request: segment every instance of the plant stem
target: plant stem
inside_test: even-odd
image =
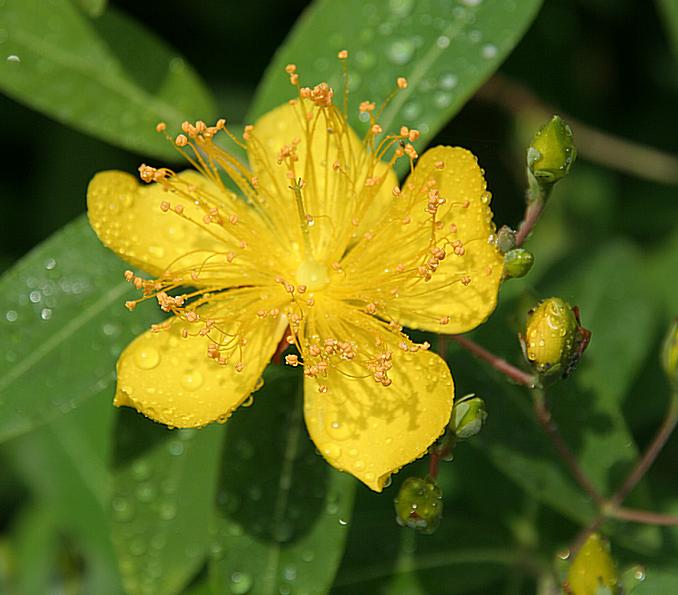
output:
[[[609,511],[606,516],[610,517],[640,523],[657,525],[672,526],[678,525],[678,516],[656,513],[649,511],[631,508],[621,507],[617,507]]]
[[[490,352],[472,340],[460,335],[450,335],[450,338],[467,350],[486,362],[512,380],[517,383],[531,388],[535,386],[537,382],[536,377],[514,366],[502,358]]]
[[[523,221],[520,224],[515,239],[515,243],[516,247],[521,247],[524,242],[527,238],[538,221],[545,205],[545,199],[541,198],[533,201],[528,201]]]
[[[671,402],[664,419],[654,438],[634,468],[629,474],[623,484],[612,497],[609,501],[609,506],[612,512],[624,501],[626,497],[643,477],[647,472],[663,448],[666,442],[674,430],[678,421],[678,391],[674,391],[671,397]]]
[[[572,475],[577,482],[596,503],[600,507],[605,501],[588,478],[580,466],[576,458],[569,448],[559,432],[548,407],[543,389],[533,388],[532,393],[534,410],[538,421],[556,448],[561,458],[568,467]]]

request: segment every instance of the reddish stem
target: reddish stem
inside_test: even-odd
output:
[[[536,385],[536,381],[535,377],[514,366],[502,358],[495,355],[471,340],[459,335],[450,335],[450,338],[479,358],[485,361],[517,383],[532,388]]]

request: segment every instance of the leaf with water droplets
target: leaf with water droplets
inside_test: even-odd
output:
[[[229,421],[226,447],[223,458],[217,500],[215,532],[211,552],[210,575],[213,591],[255,595],[301,594],[314,595],[328,592],[343,552],[350,523],[356,480],[331,468],[316,451],[304,428],[298,377],[287,369],[272,368],[269,372],[263,389],[256,393],[252,407],[236,412]]]
[[[224,426],[215,425],[202,429],[170,430],[128,409],[123,409],[118,420],[113,473],[113,490],[111,508],[113,539],[126,592],[130,595],[170,595],[180,592],[203,563],[207,550],[211,517],[218,471],[218,456],[223,437]]]
[[[0,326],[4,347],[0,356],[0,441],[25,432],[73,409],[86,399],[107,392],[112,399],[115,363],[119,353],[128,342],[157,319],[157,312],[143,309],[132,318],[124,307],[124,300],[133,298],[134,292],[123,279],[124,263],[100,244],[83,216],[55,234],[25,257],[0,279]]]
[[[350,88],[353,99],[350,108],[350,120],[357,129],[365,128],[358,117],[357,102],[364,100],[383,102],[395,87],[396,77],[405,76],[409,82],[408,88],[399,91],[378,120],[384,130],[391,131],[405,125],[419,129],[422,133],[418,145],[423,147],[499,66],[523,35],[541,5],[541,0],[468,0],[452,3],[429,0],[377,0],[373,2],[320,0],[312,6],[298,23],[270,65],[259,87],[250,116],[251,120],[292,97],[293,89],[284,73],[285,64],[296,63],[303,85],[312,85],[326,79],[338,92],[342,83],[341,67],[336,57],[338,50],[349,50]]]
[[[173,130],[183,119],[212,118],[215,112],[213,99],[192,68],[165,44],[111,6],[95,20],[91,20],[67,0],[53,0],[48,4],[40,0],[6,0],[0,12],[0,47],[6,55],[17,56],[17,61],[0,60],[0,89],[11,97],[79,130],[125,148],[167,158],[177,157],[170,143],[155,132],[155,124],[162,119]]]

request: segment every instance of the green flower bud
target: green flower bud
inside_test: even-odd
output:
[[[408,477],[402,485],[398,494],[394,501],[396,513],[396,519],[399,525],[409,527],[424,534],[431,534],[436,530],[440,523],[443,511],[442,490],[431,478]]]
[[[570,565],[567,577],[566,592],[576,595],[613,595],[618,593],[618,578],[614,563],[609,550],[609,544],[596,533],[592,533],[581,548]]]
[[[532,268],[534,261],[534,257],[532,253],[522,248],[516,248],[505,253],[504,260],[504,278],[517,278],[524,277]]]
[[[576,157],[576,149],[574,145],[572,130],[559,116],[555,115],[535,134],[527,153],[527,163],[529,171],[542,183],[553,184],[567,175]]]
[[[662,366],[671,383],[678,387],[678,319],[675,319],[671,326],[664,342],[661,359]]]
[[[479,433],[487,417],[487,412],[485,408],[485,404],[482,399],[471,394],[456,403],[453,409],[450,423],[450,427],[456,438],[462,440],[467,439]]]
[[[539,374],[546,375],[558,373],[565,377],[574,369],[590,339],[590,332],[583,328],[579,321],[577,309],[573,309],[563,300],[559,298],[550,298],[543,301],[535,308],[529,312],[525,337],[522,339],[524,351],[528,360]]]

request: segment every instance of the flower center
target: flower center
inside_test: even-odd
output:
[[[296,278],[297,284],[305,286],[311,291],[319,290],[324,288],[329,284],[330,280],[328,268],[324,265],[312,259],[307,259],[301,263],[296,272]]]

